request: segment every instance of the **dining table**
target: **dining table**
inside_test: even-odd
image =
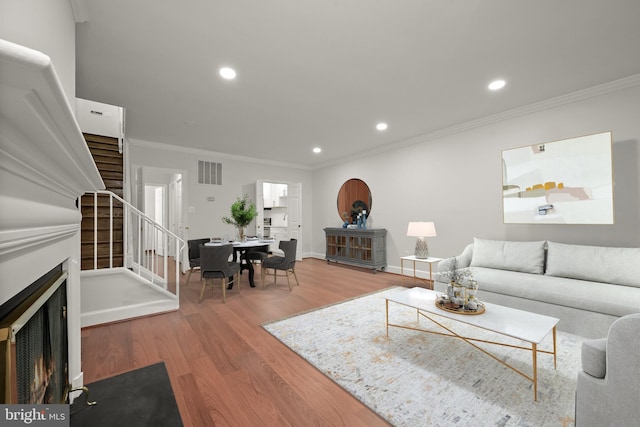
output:
[[[208,243],[205,243],[205,246],[221,246],[225,244],[232,244],[234,249],[233,254],[233,262],[240,262],[240,273],[241,275],[243,270],[248,270],[249,280],[250,287],[255,287],[254,277],[255,273],[253,262],[245,257],[246,253],[251,250],[261,250],[267,252],[269,245],[275,243],[275,239],[253,239],[249,238],[244,241],[230,241],[225,243],[220,241],[212,241]],[[233,283],[228,286],[228,289],[232,289]]]

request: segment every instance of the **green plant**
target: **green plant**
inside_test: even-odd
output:
[[[244,194],[242,198],[238,197],[236,201],[231,206],[231,217],[222,217],[222,221],[227,224],[233,225],[241,229],[245,227],[257,216],[257,212],[255,204],[249,200],[248,194]]]

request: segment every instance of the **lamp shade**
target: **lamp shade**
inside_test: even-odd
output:
[[[434,224],[433,222],[409,222],[407,232],[407,236],[414,237],[432,237],[437,236]]]

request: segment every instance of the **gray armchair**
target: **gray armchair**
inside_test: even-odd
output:
[[[640,312],[622,317],[614,322],[609,330],[607,338],[584,341],[582,348],[582,365],[583,371],[578,373],[576,395],[576,427],[603,426],[640,426]]]

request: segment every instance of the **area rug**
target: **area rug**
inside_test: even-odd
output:
[[[459,339],[398,328],[390,328],[388,339],[385,330],[385,295],[404,289],[397,287],[262,325],[267,331],[390,423],[397,426],[574,426],[574,401],[576,377],[581,365],[580,359],[581,337],[558,331],[557,336],[557,371],[553,366],[553,356],[544,354],[538,355],[538,402],[534,401],[532,382]],[[530,376],[532,363],[530,351],[492,345],[482,344],[484,348]],[[441,318],[442,323],[459,333],[477,338],[523,345],[523,343],[466,325]],[[417,326],[416,310],[390,302],[388,315],[394,323]],[[445,332],[427,319],[419,319],[419,327],[426,329]],[[552,349],[552,336],[547,336],[538,349]]]
[[[86,385],[89,390],[89,400],[98,402],[92,406],[86,406],[86,395],[79,396],[71,406],[70,426],[108,427],[119,426],[179,427],[183,425],[167,371],[164,362],[155,364]]]

